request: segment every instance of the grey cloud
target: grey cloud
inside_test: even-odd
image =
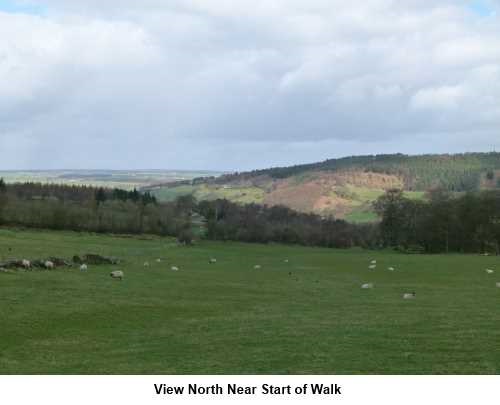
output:
[[[0,13],[0,145],[4,151],[22,150],[24,159],[3,159],[0,165],[40,166],[39,153],[55,156],[47,165],[55,167],[156,167],[210,169],[239,169],[317,160],[347,154],[399,151],[412,153],[452,150],[500,147],[495,131],[500,123],[500,112],[497,101],[500,96],[500,31],[496,15],[485,18],[474,15],[463,1],[404,1],[370,0],[353,4],[337,1],[222,1],[180,0],[172,2],[148,0],[138,1],[71,1],[48,0],[39,2],[47,7],[44,17]],[[428,141],[438,133],[440,143]],[[82,151],[93,151],[82,161]]]

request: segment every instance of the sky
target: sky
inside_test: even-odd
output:
[[[361,1],[313,0],[0,0],[0,170],[51,169],[146,169],[245,170],[310,162],[350,155],[390,153],[453,153],[500,150],[500,0],[365,0]]]

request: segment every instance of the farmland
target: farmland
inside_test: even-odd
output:
[[[0,178],[2,178],[8,183],[12,183],[35,182],[47,184],[83,185],[99,187],[118,188],[129,190],[155,184],[176,181],[189,180],[195,177],[217,175],[221,173],[217,172],[195,171],[153,170],[51,170],[40,171],[34,170],[32,171],[0,171]]]
[[[431,373],[496,374],[500,373],[500,328],[500,290],[494,283],[500,280],[499,258],[470,255],[405,255],[386,251],[348,250],[201,241],[190,247],[180,246],[173,239],[150,236],[114,236],[67,232],[2,229],[0,233],[0,262],[12,257],[33,259],[55,256],[69,258],[76,254],[94,253],[119,257],[123,262],[119,265],[89,266],[88,272],[80,272],[76,267],[45,271],[0,273],[0,371],[5,374],[198,374],[427,374]],[[109,271],[121,269],[126,275],[122,282],[109,278]],[[415,300],[402,300],[402,294],[409,291],[416,291]],[[374,289],[361,290],[361,283],[374,283]],[[367,270],[371,260],[377,260],[376,271]],[[485,268],[495,269],[495,273],[486,275]],[[211,257],[218,259],[216,263],[208,264]],[[177,266],[180,271],[170,271],[171,266]]]

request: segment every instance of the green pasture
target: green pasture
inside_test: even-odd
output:
[[[90,266],[86,273],[75,267],[46,271],[0,273],[0,374],[430,374],[498,374],[500,370],[500,289],[494,285],[500,281],[500,258],[463,255],[404,255],[398,253],[233,243],[199,242],[191,247],[179,246],[170,238],[114,236],[61,232],[2,229],[0,233],[0,262],[10,258],[38,259],[53,256],[69,258],[76,254],[94,253],[120,257],[121,265]],[[124,281],[113,280],[108,274],[115,269],[124,270]],[[417,292],[415,300],[403,300],[402,295],[411,291]],[[362,283],[374,283],[374,289],[361,290]],[[371,260],[377,260],[376,271],[367,269]],[[486,274],[485,268],[495,269],[495,274]],[[209,258],[217,258],[216,264],[209,264]]]

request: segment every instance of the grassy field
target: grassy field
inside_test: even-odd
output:
[[[201,184],[196,186],[189,185],[185,185],[174,187],[162,187],[158,189],[153,189],[152,193],[161,201],[174,201],[177,197],[192,194],[198,201],[205,200],[227,199],[236,203],[246,204],[253,203],[263,203],[264,190],[254,187],[228,187],[224,188],[223,186]]]
[[[342,374],[500,373],[500,289],[494,286],[500,279],[499,259],[494,257],[450,255],[404,255],[395,253],[230,243],[201,242],[192,247],[178,247],[173,239],[152,237],[139,238],[103,236],[64,232],[0,230],[0,260],[10,257],[35,259],[52,255],[67,257],[90,252],[121,257],[123,264],[116,266],[90,266],[87,274],[75,269],[10,273],[0,273],[0,373],[7,374],[110,374],[262,374],[267,373]],[[122,268],[126,276],[122,282],[109,278],[109,271]],[[416,300],[402,300],[402,293],[414,290],[417,294]],[[373,290],[361,290],[361,283],[375,283]],[[378,261],[376,271],[367,270],[371,259]],[[486,267],[496,269],[493,275],[485,274]],[[217,258],[217,264],[207,264],[210,257]],[[180,272],[170,271],[172,265],[179,266]],[[145,259],[152,263],[148,269],[143,266]],[[252,268],[256,264],[263,266],[259,271]],[[397,268],[393,273],[386,269],[390,266]]]

